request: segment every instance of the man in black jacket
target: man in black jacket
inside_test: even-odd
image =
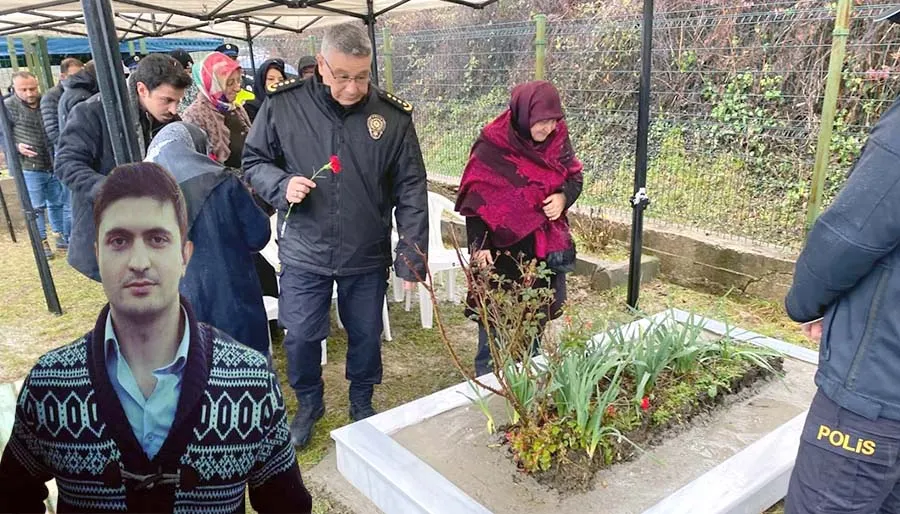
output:
[[[71,75],[62,82],[63,92],[58,103],[57,115],[58,119],[58,131],[61,133],[66,124],[69,115],[76,105],[88,99],[99,92],[96,76],[96,72],[93,61],[88,61],[80,71]]]
[[[245,144],[243,163],[252,186],[263,199],[278,209],[279,251],[282,268],[279,316],[287,331],[285,342],[288,360],[288,377],[301,405],[291,425],[293,443],[301,448],[308,443],[314,423],[324,414],[320,341],[327,336],[333,284],[337,282],[339,307],[349,340],[345,375],[350,382],[350,416],[354,421],[373,415],[372,398],[374,384],[381,383],[381,314],[391,257],[391,214],[395,211],[399,237],[394,268],[409,285],[424,274],[428,229],[426,174],[409,104],[368,84],[373,52],[365,32],[353,23],[331,27],[323,38],[321,53],[317,57],[320,74],[308,80],[289,79],[270,88],[271,95],[260,110]]]
[[[84,65],[79,59],[70,57],[62,60],[60,64],[59,82],[42,96],[40,106],[45,131],[50,148],[51,159],[55,154],[55,150],[57,146],[61,127],[59,122],[58,109],[61,98],[64,92],[64,82],[68,77],[81,71]],[[63,224],[61,236],[56,243],[57,248],[62,250],[67,249],[71,231],[71,195],[67,188],[63,189]]]
[[[60,130],[58,114],[58,106],[64,90],[63,82],[70,76],[80,72],[83,68],[83,63],[76,58],[69,57],[61,61],[60,66],[59,82],[42,96],[40,106],[45,129],[51,148],[52,153],[55,149],[59,138]]]
[[[68,256],[69,264],[83,274],[97,281],[100,277],[94,252],[95,228],[91,214],[96,193],[115,164],[107,126],[100,95],[96,95],[74,107],[62,130],[54,168],[56,176],[72,191],[73,221]],[[181,65],[168,55],[152,54],[142,59],[128,81],[129,104],[124,107],[132,110],[138,123],[135,127],[141,150],[145,152],[153,136],[163,126],[178,119],[177,106],[190,80]]]

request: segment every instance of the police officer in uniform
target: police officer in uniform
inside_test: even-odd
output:
[[[819,367],[815,378],[818,389],[802,432],[799,451],[786,498],[786,514],[817,513],[866,514],[900,513],[900,322],[900,126],[900,101],[896,101],[876,124],[841,193],[815,223],[797,262],[793,282],[785,303],[790,318],[803,324],[804,332],[820,344]],[[900,24],[900,6],[887,10],[881,19]]]
[[[373,386],[382,380],[381,348],[382,310],[392,257],[391,240],[392,209],[396,220],[399,239],[393,264],[397,275],[405,280],[408,288],[425,273],[428,232],[426,172],[411,115],[412,105],[369,84],[373,52],[365,31],[354,23],[329,27],[316,58],[318,73],[306,81],[294,77],[270,87],[270,96],[262,106],[246,141],[242,162],[254,190],[278,211],[279,256],[282,263],[279,304],[280,321],[284,327],[289,381],[299,400],[299,411],[290,425],[294,444],[302,448],[308,443],[314,423],[325,414],[320,361],[322,339],[329,334],[329,317],[333,284],[337,282],[339,311],[349,339],[345,377],[349,380],[350,417],[355,421],[374,415],[372,402]]]

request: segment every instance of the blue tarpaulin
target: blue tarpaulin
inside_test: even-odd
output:
[[[144,38],[145,44],[148,53],[166,53],[179,48],[189,52],[212,51],[225,41],[221,38]],[[52,37],[47,39],[47,46],[50,55],[64,56],[69,55],[86,55],[91,53],[88,38],[74,38]],[[0,38],[0,57],[9,57],[6,38]],[[15,38],[16,51],[19,56],[25,55],[21,39]],[[129,44],[122,42],[119,49],[124,54],[129,52]],[[134,45],[135,52],[139,52],[140,44],[135,40]]]

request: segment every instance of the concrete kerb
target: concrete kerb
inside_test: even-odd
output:
[[[387,514],[402,513],[436,513],[488,512],[485,508],[433,469],[391,439],[390,435],[402,429],[456,408],[469,404],[474,391],[468,383],[462,383],[331,432],[336,444],[338,468],[345,478]],[[806,413],[804,412],[666,498],[645,512],[650,513],[706,512],[716,514],[758,512],[767,508],[785,495],[789,476],[793,466]],[[683,322],[691,319],[711,332],[782,352],[789,357],[813,364],[818,363],[815,352],[749,331],[730,327],[720,322],[674,309],[631,323],[626,328],[626,334],[644,329],[651,323],[667,319]],[[496,378],[492,375],[485,377],[489,385],[496,385]],[[606,336],[600,335],[593,342],[601,341]]]

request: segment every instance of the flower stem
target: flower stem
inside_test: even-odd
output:
[[[292,208],[294,204],[292,202],[289,207],[288,211],[283,221],[280,233],[279,239],[283,238],[286,228],[287,222],[292,210]]]

